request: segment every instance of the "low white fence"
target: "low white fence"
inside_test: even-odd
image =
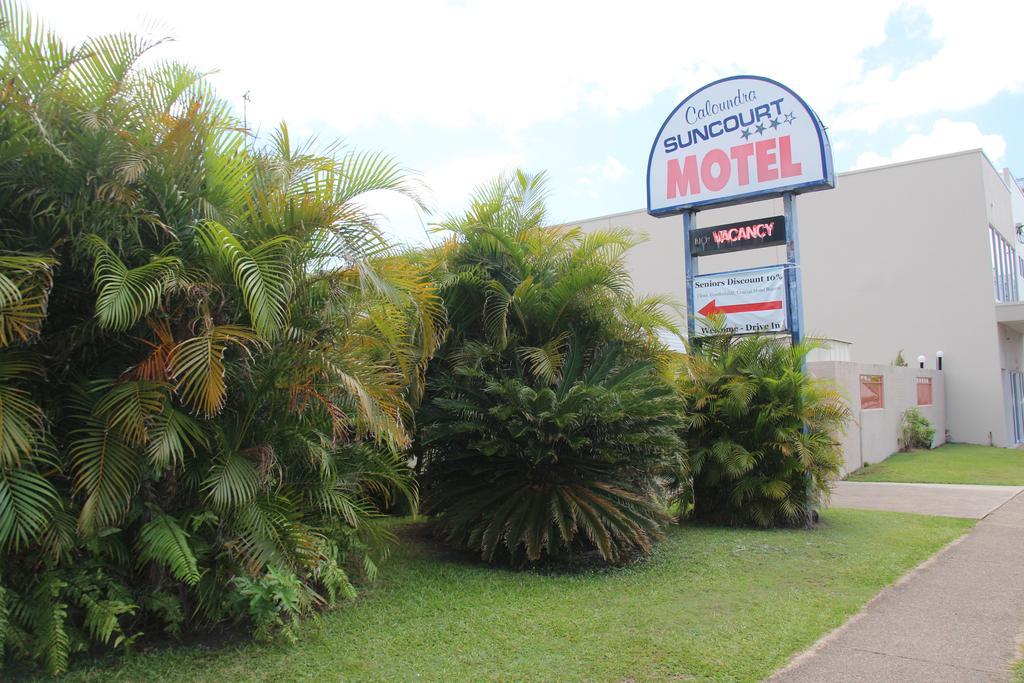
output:
[[[844,472],[852,472],[867,463],[878,463],[898,451],[900,430],[904,411],[915,407],[928,419],[936,430],[933,447],[945,443],[946,421],[944,379],[941,371],[908,367],[834,361],[812,361],[807,363],[809,372],[817,377],[834,381],[845,395],[853,417],[845,435],[841,436],[845,459]]]

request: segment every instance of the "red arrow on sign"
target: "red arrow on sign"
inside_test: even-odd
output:
[[[697,312],[704,317],[716,314],[739,313],[782,309],[783,305],[782,300],[739,304],[718,306],[715,299],[713,299]]]

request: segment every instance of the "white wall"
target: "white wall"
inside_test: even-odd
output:
[[[934,370],[873,364],[821,361],[808,363],[809,372],[817,377],[834,381],[845,395],[853,417],[846,433],[840,437],[845,457],[844,474],[859,469],[865,463],[878,463],[900,449],[898,441],[904,411],[917,407],[936,430],[933,448],[945,443],[946,411],[944,373]],[[883,377],[884,407],[879,409],[860,410],[860,375],[879,375]],[[932,377],[933,404],[929,406],[916,406],[918,377]]]
[[[852,359],[852,344],[844,341],[831,339],[815,339],[813,342],[819,346],[813,348],[807,357],[807,361],[839,361],[850,362]]]
[[[953,440],[985,444],[1012,445],[1002,392],[1001,370],[1006,362],[997,329],[988,230],[990,223],[1014,244],[1009,190],[980,149],[962,153],[840,174],[836,189],[804,194],[797,198],[807,335],[850,341],[852,361],[888,365],[900,350],[909,364],[923,353],[934,368],[936,350],[944,351],[945,380],[949,398],[949,427]],[[648,234],[651,240],[631,252],[627,260],[639,293],[668,293],[685,303],[682,218],[654,219],[641,210],[582,222],[583,228],[628,227]],[[785,262],[785,247],[773,247],[699,259],[702,273]],[[700,227],[784,213],[781,199],[699,212],[696,221]]]

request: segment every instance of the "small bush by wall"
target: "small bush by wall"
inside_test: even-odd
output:
[[[930,449],[936,432],[929,421],[915,407],[903,412],[899,442],[902,452],[916,449]]]

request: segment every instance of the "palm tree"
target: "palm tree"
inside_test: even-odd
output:
[[[488,561],[532,562],[594,552],[604,561],[617,562],[648,551],[666,520],[663,483],[679,478],[682,465],[678,407],[663,379],[668,352],[658,340],[658,331],[675,328],[661,297],[634,299],[623,256],[639,239],[625,230],[609,230],[585,233],[579,228],[546,226],[544,178],[519,171],[480,188],[465,215],[450,218],[438,226],[449,235],[427,258],[450,318],[448,334],[430,370],[426,397],[418,413],[416,452],[425,487],[425,503],[441,536],[454,545],[477,552]]]
[[[435,287],[419,267],[386,240],[359,199],[367,192],[387,189],[419,201],[416,182],[389,157],[333,146],[295,145],[283,124],[264,146],[253,140],[196,70],[182,64],[139,61],[162,42],[128,34],[103,36],[69,48],[11,2],[0,5],[0,343],[0,643],[12,657],[44,658],[51,672],[65,669],[69,652],[84,647],[79,634],[111,647],[124,646],[140,628],[174,630],[247,614],[230,595],[236,577],[297,577],[311,606],[350,593],[346,558],[360,556],[371,575],[386,546],[388,531],[374,523],[379,507],[396,495],[414,501],[417,492],[400,451],[408,444],[411,405],[439,339],[444,316]]]
[[[837,438],[849,419],[849,411],[836,387],[805,372],[803,363],[813,344],[791,345],[787,338],[765,335],[737,336],[723,329],[690,344],[676,385],[685,407],[692,485],[685,493],[683,506],[691,505],[694,518],[732,524],[764,526],[799,526],[809,524],[814,510],[828,497],[831,482],[838,478],[843,456]]]
[[[658,339],[659,330],[680,333],[670,312],[678,306],[666,295],[635,298],[623,256],[644,238],[624,228],[584,232],[578,227],[552,227],[547,224],[545,175],[519,172],[499,178],[477,190],[465,215],[450,217],[437,225],[438,232],[448,237],[434,252],[431,267],[448,311],[450,330],[445,349],[473,349],[478,343],[508,354],[547,383],[555,382],[570,330],[584,337],[580,343],[588,344],[616,337],[647,353],[665,353]]]

